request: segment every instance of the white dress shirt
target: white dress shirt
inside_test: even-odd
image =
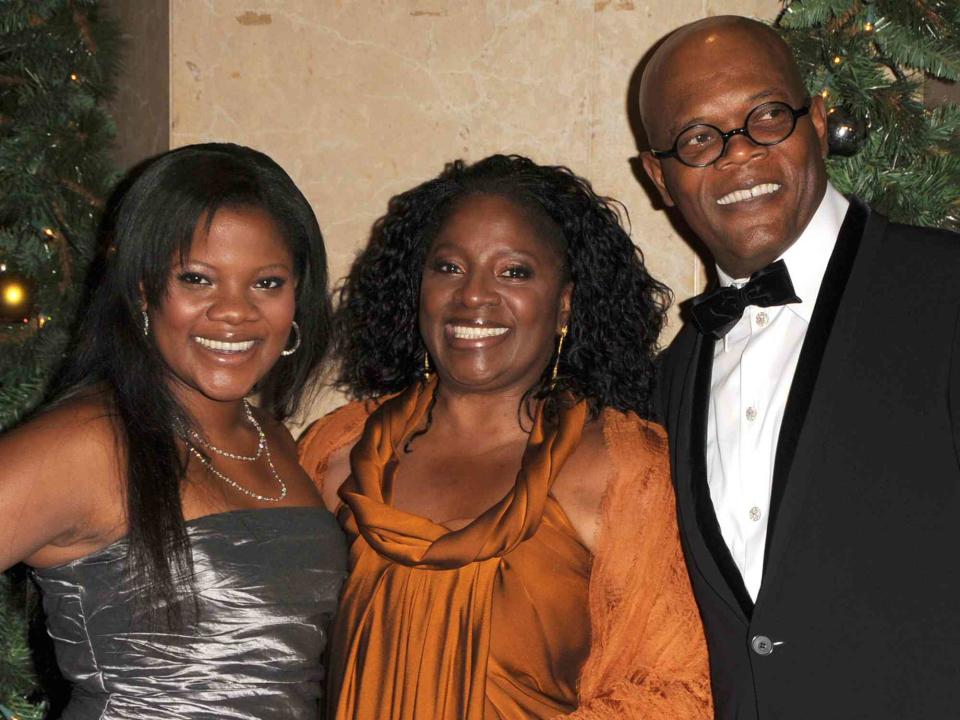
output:
[[[711,497],[721,532],[753,601],[760,590],[776,448],[787,398],[820,285],[849,204],[829,183],[821,204],[797,241],[782,255],[800,303],[766,308],[748,306],[742,317],[723,339],[715,343],[706,446],[707,476]],[[721,286],[744,285],[748,279],[733,279],[717,267]]]

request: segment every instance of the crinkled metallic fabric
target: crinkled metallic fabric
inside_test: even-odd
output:
[[[175,631],[158,631],[138,612],[146,590],[125,580],[126,540],[120,540],[88,556],[56,568],[38,570],[33,574],[42,591],[49,632],[54,641],[59,667],[74,689],[63,720],[226,719],[315,720],[318,716],[323,675],[321,656],[327,641],[327,630],[345,574],[345,540],[332,515],[322,508],[273,508],[236,511],[199,518],[187,523],[194,564],[193,584],[197,612]]]

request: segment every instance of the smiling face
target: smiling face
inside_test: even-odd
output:
[[[723,156],[712,165],[701,168],[688,167],[673,158],[659,160],[644,152],[643,165],[668,206],[675,206],[711,252],[719,266],[734,277],[746,277],[777,259],[800,235],[815,212],[825,192],[826,119],[821,97],[812,99],[809,116],[799,118],[793,134],[779,144],[766,147],[756,145],[742,135],[730,138]],[[645,72],[641,92],[642,114],[652,147],[660,150],[670,148],[679,132],[694,124],[711,124],[725,131],[743,126],[747,114],[761,103],[781,101],[796,109],[806,104],[805,92],[790,53],[773,31],[741,18],[715,18],[681,29],[657,50]]]
[[[456,392],[525,392],[535,385],[552,357],[556,336],[569,314],[573,285],[565,281],[562,252],[529,217],[529,212],[505,197],[481,193],[461,201],[441,229],[427,253],[420,290],[419,328],[443,386]]]
[[[218,401],[230,401],[245,397],[273,366],[290,338],[295,309],[295,281],[293,257],[271,216],[256,208],[221,208],[207,229],[203,217],[196,227],[188,256],[175,257],[166,293],[159,306],[148,308],[151,335],[172,377],[174,391],[186,405],[198,395]]]

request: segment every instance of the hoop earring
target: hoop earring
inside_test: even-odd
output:
[[[429,354],[425,349],[424,355],[424,359],[422,371],[422,374],[425,381],[429,381],[431,376],[432,372],[429,359]]]
[[[558,375],[560,358],[564,341],[568,333],[568,327],[565,323],[561,328],[556,353],[556,357],[551,374],[551,387],[555,386]]]
[[[294,320],[292,323],[291,328],[295,335],[295,342],[292,348],[281,350],[280,356],[287,357],[293,355],[299,348],[301,344],[301,335],[298,323]]]
[[[142,312],[142,326],[144,337],[149,336],[149,329],[150,325],[149,316],[145,309]]]

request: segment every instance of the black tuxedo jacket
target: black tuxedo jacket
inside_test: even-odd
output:
[[[960,333],[960,235],[891,224],[855,199],[851,204],[821,286],[790,391],[777,447],[762,584],[754,607],[720,533],[707,486],[705,450],[713,343],[687,324],[661,358],[660,414],[669,434],[683,548],[707,634],[717,718],[743,720],[888,719],[907,720],[960,718]]]

